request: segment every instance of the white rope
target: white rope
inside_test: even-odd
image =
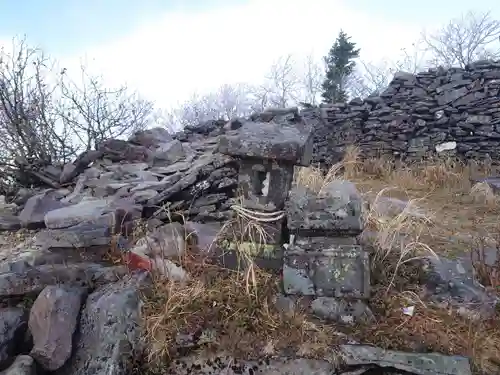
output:
[[[285,215],[285,211],[265,212],[261,212],[248,209],[243,207],[239,205],[232,205],[230,208],[240,215],[247,218],[254,220],[258,222],[274,222],[282,219]]]

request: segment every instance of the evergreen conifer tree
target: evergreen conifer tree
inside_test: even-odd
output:
[[[360,50],[356,48],[356,43],[350,41],[350,37],[345,32],[341,30],[335,42],[331,48],[328,55],[324,59],[326,66],[326,77],[322,85],[323,91],[322,96],[324,103],[345,102],[347,99],[347,94],[345,85],[348,77],[353,73],[356,64],[354,60],[359,57]]]

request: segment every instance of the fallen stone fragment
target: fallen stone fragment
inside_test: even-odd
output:
[[[0,375],[36,375],[36,364],[34,360],[31,356],[27,355],[20,355],[15,358],[13,363],[5,370],[0,373]]]
[[[29,324],[29,328],[33,338],[34,345],[30,354],[45,370],[54,371],[62,367],[69,358],[72,351],[72,343],[73,335],[77,326],[81,306],[87,291],[85,288],[77,287],[70,287],[69,286],[49,286],[43,289],[35,301],[30,311]]]
[[[132,365],[141,348],[140,344],[142,323],[141,310],[142,302],[140,297],[139,288],[146,282],[145,275],[135,274],[118,282],[102,286],[88,296],[85,307],[82,312],[79,331],[76,336],[74,353],[70,360],[55,374],[88,375],[127,375],[131,373]]]
[[[289,359],[291,358],[276,358],[257,361],[249,361],[241,360],[225,354],[205,355],[192,355],[172,362],[170,366],[166,369],[165,375],[200,375],[213,374],[236,375],[242,374],[249,375],[253,374],[266,375],[330,375],[335,373],[335,367],[330,363],[324,360],[320,360],[301,358]]]
[[[34,238],[34,243],[38,246],[49,249],[52,248],[85,248],[95,246],[102,246],[111,244],[114,218],[112,213],[100,216],[95,222],[84,222],[67,228],[55,229],[49,229],[43,230],[37,233]]]
[[[26,310],[21,308],[2,308],[0,311],[0,364],[7,360],[12,356],[16,354],[15,351],[24,340],[24,336],[28,326],[28,314]]]
[[[148,129],[136,132],[130,137],[129,142],[146,147],[150,149],[154,149],[162,143],[172,140],[172,136],[165,128],[159,127]]]
[[[359,345],[340,345],[340,353],[343,363],[347,366],[353,366],[384,367],[393,368],[417,375],[471,375],[470,362],[468,358],[459,356],[448,356],[437,353],[409,353],[397,351],[387,350],[371,346]]]
[[[64,283],[74,286],[92,286],[115,281],[127,274],[127,270],[125,266],[105,267],[101,265],[93,263],[76,263],[74,264],[67,264],[43,265],[32,268],[22,273],[8,273],[0,274],[0,297],[15,296],[21,296],[30,293],[40,293],[46,286],[53,285],[57,285]]]
[[[425,290],[428,298],[432,301],[436,302],[446,308],[451,307],[455,308],[458,313],[474,320],[485,319],[495,316],[496,306],[500,303],[500,299],[493,293],[489,292],[478,282],[470,254],[466,256],[459,256],[454,259],[449,259],[445,257],[431,257],[420,260],[422,268],[421,283],[425,286]],[[491,266],[496,262],[496,249],[486,248],[485,253],[486,258],[484,261]]]
[[[67,206],[57,198],[57,192],[53,191],[49,192],[46,192],[33,196],[29,198],[19,216],[22,226],[31,229],[37,229],[45,227],[44,218],[48,212]]]

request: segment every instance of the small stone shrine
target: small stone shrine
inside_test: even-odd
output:
[[[299,116],[297,108],[279,110],[279,114],[271,110],[261,114],[251,122],[246,122],[235,132],[229,132],[219,138],[219,152],[236,157],[239,161],[239,178],[238,183],[241,199],[235,201],[234,209],[239,213],[258,222],[266,234],[265,244],[280,246],[282,241],[285,202],[292,185],[295,165],[308,166],[312,157],[312,125]],[[245,238],[254,235],[251,233],[244,233]]]
[[[284,290],[285,294],[317,297],[311,304],[313,310],[320,311],[323,317],[350,323],[366,311],[362,300],[369,298],[370,277],[369,256],[358,244],[356,237],[363,231],[363,223],[361,215],[362,199],[353,183],[346,181],[333,181],[328,184],[318,193],[313,192],[304,187],[296,187],[291,190],[286,205],[287,224],[290,235],[290,241],[284,253],[283,276]]]

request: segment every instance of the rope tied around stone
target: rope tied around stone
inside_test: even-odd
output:
[[[229,207],[234,211],[241,216],[245,218],[254,220],[258,222],[267,222],[265,223],[280,221],[285,215],[285,211],[263,212],[248,209],[240,205],[233,205]]]

